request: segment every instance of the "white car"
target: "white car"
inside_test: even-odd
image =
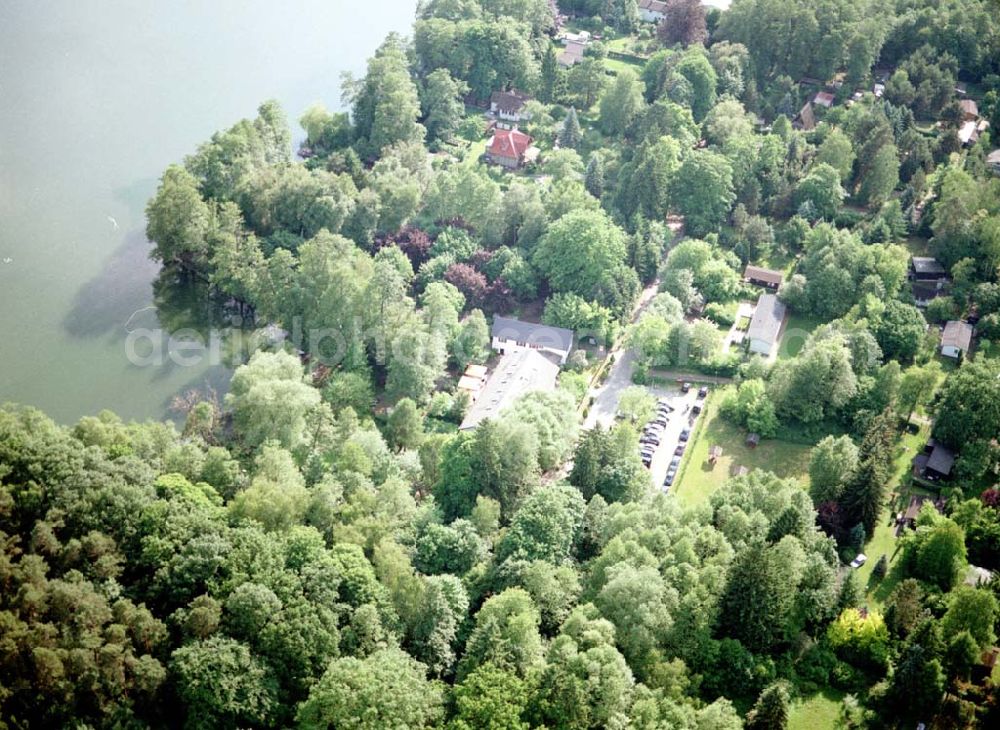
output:
[[[863,553],[859,553],[854,560],[852,560],[849,564],[851,568],[859,568],[864,565],[867,560],[867,556]]]

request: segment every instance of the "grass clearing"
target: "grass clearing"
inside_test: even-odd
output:
[[[866,591],[866,598],[869,604],[882,610],[885,602],[902,577],[898,562],[895,514],[906,506],[911,494],[925,492],[909,484],[913,457],[920,452],[929,435],[929,427],[925,425],[913,433],[905,432],[896,447],[892,477],[890,481],[890,502],[871,538],[865,546],[865,553],[868,557],[867,563],[859,569],[859,578]],[[876,581],[873,577],[874,566],[884,553],[889,560],[888,573],[882,581]]]
[[[710,394],[685,456],[675,493],[682,503],[689,506],[701,504],[741,466],[771,471],[783,478],[796,478],[804,487],[808,487],[808,467],[810,446],[772,439],[762,440],[754,450],[745,445],[746,432],[722,418],[717,407],[721,394],[719,389],[714,389]],[[712,445],[721,445],[724,452],[714,465],[709,463],[708,452]]]
[[[796,699],[790,704],[787,728],[791,730],[831,730],[837,727],[840,715],[841,705],[844,693],[832,688],[827,689],[805,698]]]
[[[778,354],[778,359],[787,359],[796,356],[802,349],[806,340],[813,330],[824,322],[820,319],[815,317],[792,314],[786,324],[779,347]]]

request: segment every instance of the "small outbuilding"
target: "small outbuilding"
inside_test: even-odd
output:
[[[752,432],[748,434],[746,440],[746,445],[750,448],[755,448],[759,445],[760,439],[760,433]]]
[[[708,457],[709,463],[714,465],[723,454],[723,448],[719,445],[714,445],[709,448]]]
[[[781,271],[769,269],[752,265],[746,265],[744,272],[743,277],[746,282],[773,290],[777,290],[783,281],[783,275]]]
[[[941,355],[958,359],[967,355],[971,345],[974,332],[973,326],[966,322],[953,320],[947,322],[942,333],[941,344]]]
[[[1000,175],[1000,148],[991,151],[986,158],[987,165],[994,174]]]

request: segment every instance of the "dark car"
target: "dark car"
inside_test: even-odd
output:
[[[658,418],[651,422],[656,427],[663,428],[667,426],[668,420],[665,418]]]
[[[707,386],[703,386],[699,388],[698,395],[699,398],[704,398],[707,396],[708,392],[708,388]]]
[[[672,412],[676,409],[672,406],[666,398],[662,398],[657,401],[657,408],[661,410],[665,410],[668,412]]]
[[[682,442],[687,442],[690,437],[690,429],[684,429],[680,432],[679,439]]]
[[[668,472],[663,483],[663,487],[669,488],[674,483],[675,477],[675,473]]]
[[[660,440],[658,436],[652,435],[645,435],[639,439],[639,444],[648,444],[654,446],[660,446]]]
[[[685,450],[686,446],[684,443],[680,443],[675,449],[675,456],[682,456]]]
[[[692,387],[690,382],[683,382],[681,388],[682,393],[686,393],[690,391],[691,387]]]
[[[642,464],[647,468],[649,468],[652,460],[651,456],[642,456]]]
[[[699,404],[695,404],[692,408],[692,414],[696,416],[697,415],[702,411],[702,406]]]

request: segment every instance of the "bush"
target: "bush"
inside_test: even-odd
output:
[[[724,304],[713,302],[706,305],[704,309],[704,316],[721,326],[732,326],[735,321],[736,308],[735,303]]]

